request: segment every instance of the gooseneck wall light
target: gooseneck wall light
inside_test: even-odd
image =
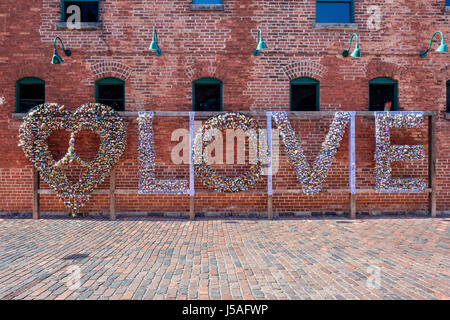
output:
[[[448,48],[444,40],[444,36],[442,32],[441,31],[437,31],[432,35],[428,49],[425,51],[420,52],[420,56],[423,58],[425,58],[430,50],[432,45],[433,39],[434,39],[435,35],[439,33],[441,36],[441,43],[439,46],[435,51],[440,53],[444,53],[448,52]]]
[[[155,52],[155,55],[160,56],[162,54],[162,50],[160,49],[158,45],[157,32],[155,28],[153,30],[153,36],[152,41],[149,47],[149,50],[151,50]]]
[[[57,35],[54,40],[54,53],[52,58],[51,63],[55,65],[63,63],[64,61],[58,54],[56,46],[57,40],[59,40],[66,56],[71,56],[72,53],[71,50],[66,50],[64,46],[63,41]]]
[[[361,58],[362,56],[361,51],[359,45],[359,38],[357,34],[355,32],[351,37],[350,39],[349,46],[348,50],[343,51],[342,54],[343,57],[348,57],[349,55],[350,50],[353,38],[355,37],[356,39],[356,44],[355,49],[351,54],[350,56],[356,58]]]
[[[261,51],[264,49],[268,48],[264,41],[263,42],[262,32],[259,28],[258,30],[257,42],[257,46],[256,50],[252,53],[256,56],[260,55]]]

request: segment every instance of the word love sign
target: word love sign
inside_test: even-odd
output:
[[[260,178],[262,162],[270,164],[272,120],[278,129],[290,163],[296,174],[305,194],[312,195],[319,193],[346,129],[350,122],[350,189],[355,192],[355,177],[354,112],[336,112],[320,151],[313,164],[309,165],[299,142],[285,112],[267,112],[267,121],[266,145],[261,148],[255,163],[251,165],[248,171],[235,178],[222,177],[203,159],[203,150],[211,139],[211,132],[230,129],[242,130],[251,138],[260,137],[262,131],[258,121],[241,113],[231,112],[212,117],[194,134],[194,113],[190,114],[191,133],[190,144],[190,180],[155,179],[155,155],[153,122],[154,112],[140,112],[138,117],[139,133],[139,194],[187,194],[194,195],[194,174],[198,176],[204,185],[219,192],[242,192],[256,185]],[[41,173],[43,178],[57,193],[75,215],[88,201],[94,189],[107,177],[125,149],[126,131],[124,122],[117,113],[107,106],[96,104],[84,105],[73,113],[68,112],[64,107],[56,104],[44,104],[33,109],[25,118],[19,132],[20,143],[26,155]],[[376,123],[376,192],[423,192],[426,185],[424,179],[413,178],[405,179],[391,177],[391,161],[401,161],[422,160],[426,157],[423,146],[390,145],[390,129],[396,127],[417,128],[423,126],[423,112],[378,112],[375,117]],[[100,136],[100,149],[95,159],[89,164],[78,157],[75,148],[75,134],[84,129],[91,130]],[[64,157],[58,161],[53,158],[47,144],[47,139],[53,131],[58,129],[67,129],[71,134],[69,149]],[[77,183],[70,182],[61,166],[75,160],[86,170]]]
[[[261,162],[268,163],[264,159],[271,151],[258,153],[258,161],[244,174],[235,178],[220,177],[205,161],[203,150],[211,139],[211,133],[215,130],[240,129],[247,133],[250,139],[261,130],[257,121],[242,114],[233,112],[219,115],[208,120],[193,138],[193,113],[191,113],[191,181],[170,179],[162,180],[155,179],[155,173],[153,131],[153,112],[141,112],[138,119],[140,140],[139,149],[140,176],[139,193],[148,194],[157,193],[194,194],[192,181],[194,173],[200,178],[203,184],[218,192],[242,192],[253,186],[260,180]],[[273,119],[279,131],[291,165],[295,172],[305,194],[312,195],[319,193],[326,178],[328,170],[334,159],[347,126],[351,123],[350,144],[350,188],[352,193],[356,193],[355,180],[355,135],[354,128],[355,112],[336,112],[320,151],[314,163],[310,166],[285,112],[267,112],[267,138],[270,146],[272,137],[271,130]],[[405,179],[391,177],[391,162],[400,161],[423,160],[425,155],[423,146],[396,146],[390,144],[390,128],[397,127],[417,128],[423,126],[423,112],[376,112],[376,188],[376,192],[423,192],[426,184],[424,180],[415,178]],[[196,160],[192,166],[192,159]],[[271,191],[269,182],[269,196]]]

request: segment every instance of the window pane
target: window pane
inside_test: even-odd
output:
[[[105,105],[110,107],[116,111],[125,111],[124,102],[123,100],[105,100],[99,99],[98,103]]]
[[[99,99],[119,99],[123,100],[124,98],[124,90],[123,85],[98,85],[98,93]]]
[[[316,111],[317,102],[317,98],[316,91],[319,88],[315,85],[291,85],[291,111]]]
[[[396,110],[395,91],[395,85],[370,85],[370,102],[369,111],[384,111],[385,105],[386,103],[391,102],[391,110]]]
[[[80,7],[81,13],[81,22],[98,22],[98,18],[99,14],[98,13],[99,9],[97,1],[85,1],[87,2],[79,1],[65,1],[65,8],[64,17],[65,15],[64,21],[67,21],[68,17],[72,14],[67,14],[67,8],[72,5],[76,5],[76,6]]]
[[[44,85],[42,84],[21,84],[20,87],[20,91],[21,99],[44,100],[45,98],[45,92]]]
[[[317,9],[316,18],[316,22],[321,23],[348,23],[352,22],[351,19],[351,2],[317,2],[316,11]]]
[[[446,0],[446,6],[450,6],[450,0]]]
[[[106,85],[98,84],[98,102],[109,106],[117,111],[124,111],[124,99],[125,101],[124,92],[124,85]]]
[[[220,91],[220,84],[195,84],[195,111],[220,111],[221,102],[220,100],[221,96]]]
[[[20,84],[19,93],[20,93],[19,102],[19,106],[20,112],[27,112],[36,106],[45,103],[45,86],[42,84]]]

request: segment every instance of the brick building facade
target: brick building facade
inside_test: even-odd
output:
[[[72,110],[85,103],[95,101],[95,82],[112,76],[125,82],[125,111],[192,111],[193,81],[206,77],[222,81],[223,111],[261,111],[261,125],[265,125],[265,111],[290,110],[290,81],[303,77],[314,79],[320,84],[320,111],[346,110],[367,112],[369,103],[369,81],[380,77],[396,80],[398,87],[398,111],[436,111],[437,136],[437,211],[450,211],[450,162],[449,121],[446,112],[447,82],[450,78],[450,62],[448,54],[440,54],[431,50],[426,58],[420,58],[419,52],[426,49],[433,33],[438,30],[448,36],[450,14],[444,0],[353,0],[353,19],[352,23],[324,24],[316,23],[316,0],[287,1],[225,0],[220,10],[200,10],[188,0],[178,1],[124,0],[114,1],[100,0],[100,22],[77,30],[66,28],[61,22],[61,0],[1,0],[0,8],[0,212],[32,212],[32,165],[18,145],[18,131],[21,121],[16,109],[16,84],[20,79],[31,77],[45,80],[45,101],[63,104]],[[266,181],[264,177],[253,190],[262,192],[231,194],[197,194],[195,200],[196,212],[262,213],[266,211]],[[322,193],[313,197],[297,194],[286,193],[273,196],[274,212],[348,212],[348,193]],[[358,117],[356,123],[356,183],[358,188],[375,188],[375,128],[373,118]],[[188,128],[189,118],[155,118],[155,139],[158,176],[185,178],[189,175],[189,165],[174,165],[170,158],[171,149],[178,143],[170,140],[172,131],[181,127]],[[116,200],[118,212],[189,212],[189,195],[139,195],[135,194],[118,194]],[[357,195],[357,212],[378,211],[387,212],[426,211],[428,194],[379,194],[372,192]],[[137,118],[123,116],[127,123],[128,136],[127,147],[117,166],[117,188],[138,189]],[[315,158],[327,131],[330,119],[292,120],[292,124],[306,149],[309,162]],[[323,189],[348,188],[348,156],[347,131]],[[281,146],[281,166],[273,181],[274,188],[299,189],[299,183],[287,160],[285,150]],[[419,130],[393,130],[393,144],[427,144],[427,126]],[[404,177],[427,177],[427,160],[413,163],[395,163],[393,170],[394,175]],[[51,65],[54,36],[60,36],[73,54],[60,65]],[[79,152],[88,158],[94,156],[99,140],[93,135],[85,133],[77,140]],[[109,195],[95,194],[85,208],[85,212],[107,212],[109,208]],[[42,194],[41,210],[45,212],[66,211],[63,204],[54,194]],[[363,56],[358,59],[342,57],[353,32],[358,33]],[[68,142],[67,133],[58,132],[48,141],[56,157],[64,155]],[[268,48],[259,56],[253,56],[258,29],[261,29]],[[164,52],[160,57],[147,49],[152,40],[153,26],[158,31],[159,45]],[[231,176],[247,168],[243,165],[224,172]],[[105,181],[99,188],[108,189],[109,181]],[[196,188],[205,189],[197,178]],[[432,48],[437,48],[439,38],[435,38]]]

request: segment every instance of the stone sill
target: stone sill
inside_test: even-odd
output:
[[[358,27],[357,23],[314,23],[313,26],[313,28],[320,29],[350,29],[354,30],[358,29]]]
[[[26,113],[13,113],[12,115],[12,119],[23,119],[26,115]]]
[[[201,10],[212,11],[223,11],[224,9],[224,5],[222,4],[190,4],[190,10],[197,11]]]
[[[102,27],[102,22],[90,22],[80,23],[80,28],[69,28],[66,22],[56,22],[56,28],[59,29],[77,30],[96,29],[101,29]]]

